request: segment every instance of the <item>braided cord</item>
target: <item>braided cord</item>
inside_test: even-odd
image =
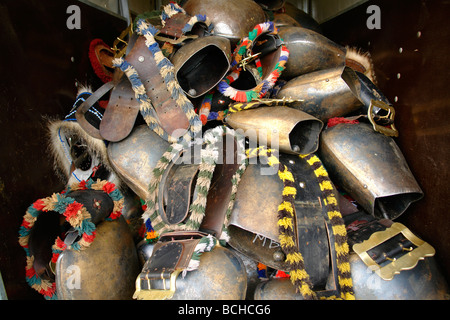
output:
[[[161,215],[161,208],[158,207],[158,191],[162,177],[168,166],[181,151],[191,146],[193,144],[172,144],[158,162],[154,169],[151,181],[149,185],[150,196],[147,202],[147,208],[143,215],[144,222],[150,219],[153,229],[161,235],[166,232],[181,230],[198,230],[205,215],[207,196],[210,188],[213,175],[219,156],[218,144],[223,138],[224,134],[229,134],[233,135],[240,150],[244,150],[243,141],[243,137],[236,133],[234,130],[224,126],[220,126],[205,132],[204,137],[207,147],[201,150],[201,161],[195,189],[197,196],[189,208],[190,215],[186,222],[173,225],[167,224],[163,219]],[[247,163],[244,158],[236,172],[232,178],[232,190],[224,221],[222,236],[224,240],[228,240],[227,229],[228,223],[235,199],[235,195],[240,178],[245,170]]]
[[[268,158],[268,164],[272,167],[277,168],[279,179],[283,182],[282,201],[278,207],[278,217],[279,239],[281,248],[286,255],[286,269],[289,270],[290,279],[296,290],[301,293],[304,298],[310,300],[317,298],[315,293],[312,289],[312,284],[305,268],[303,256],[296,246],[295,231],[294,220],[295,222],[294,202],[296,194],[296,190],[293,175],[284,164],[280,163],[278,157],[274,155],[274,150],[263,147],[260,147],[246,151],[248,157],[262,156]]]
[[[132,65],[122,58],[117,58],[113,60],[113,65],[121,69],[126,75],[132,84],[132,88],[140,105],[140,111],[147,124],[151,129],[165,140],[174,143],[181,141],[190,141],[197,134],[201,132],[202,127],[201,122],[198,116],[195,112],[192,103],[185,95],[175,78],[173,65],[164,55],[154,37],[158,30],[141,19],[137,23],[137,33],[146,38],[145,42],[155,61],[160,72],[160,75],[166,84],[172,98],[181,109],[189,121],[190,129],[181,138],[176,138],[168,133],[162,128],[157,119],[157,115],[146,92],[145,88],[136,69]]]
[[[334,193],[334,188],[326,170],[317,156],[313,154],[307,155],[300,155],[312,168],[318,180],[320,188],[324,196],[324,201],[327,208],[327,215],[332,227],[335,238],[334,248],[335,246],[338,274],[338,282],[340,287],[341,299],[351,300],[355,300],[349,260],[349,247],[347,241],[347,234],[345,224],[340,211],[336,197]]]

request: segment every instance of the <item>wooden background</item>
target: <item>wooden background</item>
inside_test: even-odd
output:
[[[395,121],[400,136],[395,139],[426,196],[414,204],[397,220],[411,229],[415,234],[431,244],[436,250],[436,258],[446,278],[450,280],[450,221],[447,216],[449,212],[450,189],[449,185],[450,171],[448,166],[450,155],[449,143],[450,139],[450,92],[449,88],[450,74],[450,30],[448,20],[450,13],[450,2],[435,0],[381,0],[367,2],[321,25],[324,35],[338,43],[357,47],[370,52],[374,63],[378,86],[395,107],[396,111]],[[380,7],[381,29],[368,29],[366,23],[371,14],[366,11],[371,4]]]

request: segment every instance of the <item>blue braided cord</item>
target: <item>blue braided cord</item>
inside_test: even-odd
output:
[[[72,174],[73,177],[79,182],[83,181],[78,177],[77,176],[75,173],[75,171],[73,171]]]
[[[215,120],[217,119],[219,114],[217,113],[219,112],[213,112],[211,111],[208,115],[207,120]]]
[[[223,93],[224,93],[228,86],[228,83],[224,82],[226,81],[221,81],[218,85],[217,87],[220,92]]]
[[[263,84],[261,89],[260,94],[263,93],[267,92],[272,86],[271,85],[269,82],[270,81],[263,81]]]
[[[145,222],[146,230],[149,231],[154,231],[154,228],[152,226],[150,218],[149,220],[148,218]]]
[[[78,105],[79,101],[85,102],[87,100],[82,96],[85,95],[92,95],[92,93],[90,92],[83,92],[79,94],[78,94],[75,101],[72,106],[71,112],[67,115],[64,117],[69,121],[77,121],[74,119],[67,119],[75,113],[76,113],[77,107],[77,103]]]
[[[163,21],[167,20],[169,18],[168,14],[164,11],[162,11],[161,18]]]
[[[149,46],[148,47],[148,48],[153,55],[158,52],[160,51],[160,49],[158,43],[155,42],[153,43]]]

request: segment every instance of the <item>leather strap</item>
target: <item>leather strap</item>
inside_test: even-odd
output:
[[[85,115],[87,111],[88,113],[89,108],[93,106],[98,100],[111,90],[114,86],[113,80],[104,84],[97,90],[87,99],[79,106],[75,115],[78,123],[88,134],[95,138],[99,139],[103,139],[98,128],[95,127],[86,120]]]
[[[116,142],[124,139],[129,135],[133,128],[140,109],[139,103],[135,97],[135,94],[127,77],[123,74],[112,91],[109,101],[99,128],[100,134],[105,140]]]
[[[184,232],[173,232],[164,234],[156,244],[155,244],[152,255],[144,265],[139,277],[141,281],[141,290],[147,290],[155,288],[158,284],[155,280],[160,280],[169,279],[173,272],[186,269],[188,267],[196,246],[205,235],[204,233],[193,231],[188,231]]]
[[[222,158],[216,166],[213,175],[210,188],[208,193],[205,211],[205,215],[201,224],[199,230],[210,234],[217,238],[220,238],[232,191],[232,178],[238,169],[240,165],[237,158],[237,147],[236,140],[228,135],[223,138],[223,147]],[[231,140],[233,144],[232,149],[227,145]],[[230,151],[233,150],[233,153],[230,158],[230,155],[226,153]]]
[[[329,276],[330,261],[329,250],[329,242],[326,221],[324,218],[327,214],[326,208],[322,200],[316,197],[322,194],[315,175],[310,166],[305,160],[296,160],[292,164],[284,154],[280,154],[280,162],[285,164],[293,175],[296,183],[297,192],[294,204],[295,210],[297,233],[297,245],[304,258],[305,267],[315,288],[324,288]]]
[[[135,68],[146,90],[146,92],[156,112],[157,119],[163,130],[172,135],[175,130],[183,130],[183,132],[177,132],[176,136],[182,136],[188,129],[190,125],[187,116],[172,97],[163,78],[152,54],[146,45],[144,36],[139,36],[134,45],[125,59],[128,62]]]
[[[159,34],[163,34],[174,38],[180,38],[183,34],[182,30],[190,19],[192,18],[186,14],[181,12],[174,15],[165,21],[165,23],[164,27],[160,29]]]
[[[161,210],[163,214],[163,219],[169,224],[178,224],[184,221],[187,217],[192,198],[192,194],[195,186],[195,179],[199,170],[199,165],[193,164],[188,165],[183,165],[179,166],[175,165],[173,170],[170,170],[170,175],[165,179],[165,183],[161,183],[160,190],[164,190],[164,196],[160,197],[160,201],[164,201],[165,209]]]
[[[183,222],[188,216],[195,186],[195,182],[199,169],[199,159],[196,161],[196,151],[193,146],[191,149],[179,153],[168,166],[163,175],[159,187],[159,195],[158,199],[161,216],[165,223],[172,224],[178,224]],[[183,156],[187,156],[190,155],[189,160],[182,159]]]

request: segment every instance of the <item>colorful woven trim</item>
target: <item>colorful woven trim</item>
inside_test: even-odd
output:
[[[154,230],[161,235],[165,232],[183,230],[198,230],[203,219],[205,213],[207,197],[215,167],[218,160],[219,154],[218,146],[224,135],[227,134],[233,135],[236,140],[240,154],[244,155],[244,138],[233,130],[224,126],[219,126],[205,132],[203,140],[195,143],[205,143],[206,147],[201,150],[201,161],[195,189],[197,196],[189,208],[190,215],[186,222],[174,225],[169,225],[162,219],[160,209],[158,206],[158,191],[162,176],[169,164],[182,150],[189,146],[181,144],[172,144],[158,162],[153,171],[153,176],[149,185],[150,197],[146,202],[147,208],[143,215],[144,222],[150,219]],[[240,166],[232,178],[232,190],[229,203],[224,221],[222,233],[220,239],[228,242],[228,235],[227,228],[230,215],[234,204],[235,195],[240,178],[248,164],[244,156],[240,160]]]
[[[147,46],[153,56],[160,71],[160,74],[170,93],[172,98],[182,110],[188,118],[190,125],[190,130],[183,136],[178,139],[170,135],[162,129],[158,122],[156,113],[147,94],[144,86],[137,72],[134,67],[121,57],[113,61],[114,66],[120,68],[128,77],[136,94],[136,98],[139,102],[140,106],[140,111],[145,121],[152,130],[164,139],[172,143],[178,142],[182,140],[186,141],[190,141],[197,133],[201,132],[202,127],[201,122],[198,117],[191,102],[186,96],[181,88],[175,78],[173,65],[164,55],[154,37],[158,30],[154,27],[143,20],[140,20],[136,23],[138,28],[137,33],[145,37]]]
[[[212,99],[215,91],[214,89],[212,90],[204,96],[199,112],[199,116],[201,121],[203,125],[207,125],[206,124],[208,120],[208,117],[211,111],[211,105]]]
[[[317,156],[313,154],[308,155],[300,155],[312,168],[318,180],[320,188],[324,196],[324,202],[326,205],[328,218],[331,224],[335,240],[336,261],[338,272],[338,281],[340,288],[341,299],[351,300],[355,300],[349,260],[349,248],[347,240],[347,234],[345,224],[340,211],[332,183],[326,170]]]
[[[231,104],[228,110],[229,113],[233,113],[251,109],[253,109],[257,108],[261,106],[268,106],[266,105],[261,103],[261,101],[250,101],[252,102],[244,103],[235,103]]]
[[[276,34],[277,30],[272,21],[259,24],[250,32],[248,37],[242,39],[236,48],[233,54],[234,58],[230,66],[235,69],[224,79],[217,85],[217,89],[224,95],[237,102],[249,102],[255,99],[264,97],[268,91],[272,88],[285,68],[285,65],[289,57],[289,52],[287,48],[283,43],[281,46],[281,53],[278,61],[271,73],[254,88],[250,90],[239,90],[231,86],[231,83],[237,79],[243,67],[238,67],[238,65],[244,58],[244,57],[249,55],[255,39],[264,33],[271,33]],[[262,75],[262,68],[258,58],[256,59],[256,65],[261,77]]]
[[[100,80],[104,83],[106,83],[112,81],[112,77],[110,73],[105,72],[107,69],[100,63],[96,54],[95,49],[97,45],[102,45],[108,48],[110,47],[102,40],[100,39],[95,39],[91,41],[89,48],[88,54],[91,65],[94,71],[94,72]],[[111,49],[111,54],[113,54],[112,50]]]
[[[241,62],[243,58],[251,54],[251,50],[254,44],[254,40],[258,38],[261,34],[270,33],[277,34],[277,29],[272,21],[266,21],[268,22],[261,23],[255,26],[255,28],[251,31],[250,31],[248,36],[240,40],[235,49],[233,55],[234,58],[230,65],[231,69],[236,65]],[[262,75],[261,67],[259,70],[261,75]]]
[[[83,204],[79,203],[72,198],[65,195],[71,191],[80,190],[102,190],[110,196],[114,203],[113,211],[105,220],[111,221],[120,217],[122,213],[123,203],[123,196],[113,183],[106,181],[98,180],[95,183],[92,179],[74,184],[60,193],[55,193],[51,196],[37,200],[28,208],[23,218],[23,221],[19,230],[19,243],[26,253],[26,280],[29,285],[41,294],[47,299],[57,299],[56,288],[56,283],[41,278],[37,275],[33,266],[34,258],[30,253],[28,244],[31,231],[40,214],[50,211],[55,211],[64,216],[66,220],[78,233],[81,239],[71,245],[66,245],[58,236],[52,248],[52,257],[51,262],[55,263],[62,252],[67,249],[71,249],[79,251],[89,247],[94,240],[96,235],[95,231],[96,227],[91,221],[91,215],[86,209]]]
[[[219,120],[217,121],[222,121],[226,116],[228,112],[228,109],[223,110],[215,112],[216,111],[211,111],[211,109],[212,105],[211,105],[213,97],[216,91],[215,89],[212,89],[209,93],[205,94],[204,98],[203,98],[201,106],[198,113],[201,121],[203,125],[206,125],[208,121]]]

